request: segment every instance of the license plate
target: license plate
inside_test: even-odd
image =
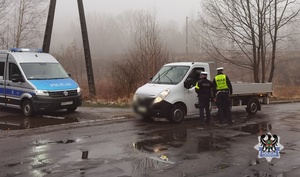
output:
[[[62,102],[61,104],[62,106],[67,105],[72,105],[73,103],[73,101],[70,101],[66,102]]]
[[[138,111],[144,113],[146,112],[146,108],[144,107],[138,107]]]

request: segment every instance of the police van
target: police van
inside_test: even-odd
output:
[[[52,111],[62,109],[66,109],[69,111],[75,111],[82,102],[80,86],[74,81],[55,58],[51,55],[47,53],[44,53],[40,50],[36,50],[20,48],[13,48],[10,50],[0,50],[0,106],[15,108],[21,109],[25,116],[31,116],[38,112],[45,111]]]

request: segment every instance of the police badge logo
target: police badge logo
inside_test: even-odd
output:
[[[284,146],[280,144],[280,137],[275,134],[273,135],[269,132],[266,134],[264,134],[258,137],[258,144],[254,146],[254,150],[255,149],[259,151],[258,156],[258,158],[267,158],[265,159],[269,162],[271,162],[272,158],[280,158],[280,151],[284,149]]]

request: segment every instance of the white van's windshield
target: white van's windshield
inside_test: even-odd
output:
[[[67,73],[59,63],[22,63],[20,64],[28,80],[34,80],[53,79],[57,79],[68,78],[69,76]]]
[[[189,69],[189,66],[163,66],[159,71],[153,78],[150,82],[150,83],[161,84],[168,84],[175,85],[179,83],[183,78]]]

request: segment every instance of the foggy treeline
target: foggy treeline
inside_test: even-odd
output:
[[[299,29],[299,5],[297,1],[285,0],[275,0],[257,1],[253,0],[237,1],[215,0],[202,0],[202,6],[197,17],[188,17],[187,26],[180,26],[176,21],[162,22],[154,9],[146,11],[128,11],[118,15],[111,15],[98,12],[90,12],[85,9],[92,58],[97,97],[101,99],[112,100],[126,97],[130,98],[137,88],[147,82],[166,62],[183,61],[213,61],[218,66],[224,66],[226,74],[228,74],[232,81],[255,82],[272,82],[277,85],[299,86],[298,70],[300,66]],[[30,47],[41,48],[49,5],[49,0],[0,0],[0,23],[1,49],[7,49],[13,47]],[[84,95],[88,96],[87,80],[80,27],[79,21],[73,20],[67,22],[67,29],[53,31],[63,33],[59,39],[51,39],[56,42],[51,44],[50,53],[54,55],[83,89]]]

